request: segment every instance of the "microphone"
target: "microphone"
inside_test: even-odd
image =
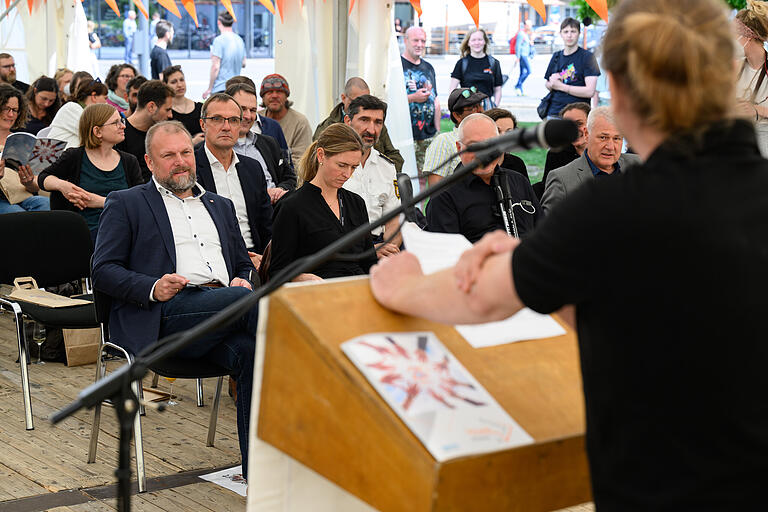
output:
[[[401,204],[407,205],[413,198],[413,188],[410,175],[401,172],[396,174],[396,185],[400,199]],[[417,223],[417,218],[414,206],[407,206],[403,212],[407,221]]]
[[[493,148],[506,152],[536,148],[559,148],[564,147],[576,140],[579,134],[577,125],[569,120],[553,119],[541,123],[533,127],[519,128],[512,131],[481,142],[470,144],[466,147],[466,151],[474,153],[480,151]]]

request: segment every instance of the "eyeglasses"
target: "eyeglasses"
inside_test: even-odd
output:
[[[201,118],[210,122],[212,126],[223,126],[224,123],[227,122],[232,126],[241,124],[243,118],[239,117],[234,117],[236,116],[226,118],[221,116],[216,115],[216,116],[205,117]]]
[[[472,86],[462,91],[461,94],[464,98],[468,98],[473,94],[477,92],[476,86]]]
[[[610,136],[603,135],[599,135],[595,138],[601,143],[605,143],[609,141],[611,141],[618,144],[619,143],[623,143],[623,137],[619,136],[610,137]]]
[[[104,125],[100,125],[101,127],[108,126],[113,126],[117,127],[122,126],[120,125],[125,126],[126,122],[125,120],[126,119],[121,116],[116,120],[112,122],[103,124]]]
[[[6,106],[1,109],[0,108],[0,112],[4,115],[10,113],[15,114],[13,115],[18,115],[20,111],[18,108],[14,108]]]

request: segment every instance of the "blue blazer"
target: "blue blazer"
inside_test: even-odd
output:
[[[239,162],[236,167],[246,203],[246,209],[253,245],[252,249],[261,254],[272,237],[272,222],[273,212],[270,199],[266,189],[266,179],[261,166],[258,161],[242,155],[238,155]],[[197,180],[206,191],[217,192],[209,161],[203,143],[195,150]]]
[[[113,341],[135,354],[157,340],[160,331],[161,303],[150,301],[150,293],[155,282],[165,274],[174,273],[176,269],[176,250],[171,226],[163,200],[154,183],[154,181],[128,189],[109,193],[101,216],[93,259],[93,278],[95,288],[112,297],[112,308],[110,314],[110,336]],[[232,201],[207,191],[202,200],[218,230],[223,256],[230,280],[237,276],[248,280],[250,271],[255,270],[247,253],[237,222]]]

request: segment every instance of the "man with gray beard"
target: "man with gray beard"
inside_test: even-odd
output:
[[[178,121],[166,121],[154,125],[147,131],[145,160],[153,176],[148,183],[108,195],[100,221],[100,229],[94,253],[93,274],[95,288],[111,297],[110,339],[135,355],[158,339],[194,326],[250,293],[257,278],[238,226],[233,203],[228,199],[204,190],[196,181],[194,150],[190,133]],[[205,359],[229,370],[239,383],[236,401],[238,432],[244,474],[247,478],[247,446],[256,331],[258,311],[255,307],[233,324],[207,335],[181,350],[175,357]]]

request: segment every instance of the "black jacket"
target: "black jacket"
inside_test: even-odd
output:
[[[236,166],[240,183],[245,197],[246,208],[253,246],[247,249],[254,249],[257,253],[262,253],[267,244],[271,240],[272,232],[272,220],[273,212],[269,195],[266,190],[266,181],[263,171],[259,162],[246,156],[238,155],[239,162]],[[201,144],[195,151],[197,180],[206,191],[217,193],[214,179],[205,149],[205,145]]]
[[[296,189],[297,179],[296,174],[291,165],[290,158],[284,158],[284,155],[276,139],[268,135],[259,134],[256,138],[254,145],[259,151],[267,164],[267,169],[277,187],[290,191]]]
[[[43,186],[46,177],[53,176],[79,186],[83,156],[85,152],[84,146],[67,149],[56,162],[41,172],[37,177],[38,185],[42,190],[46,190]],[[129,188],[144,183],[138,161],[134,155],[115,149],[120,155],[127,182]],[[80,211],[58,191],[51,191],[50,204],[52,210],[68,210],[78,212]]]

